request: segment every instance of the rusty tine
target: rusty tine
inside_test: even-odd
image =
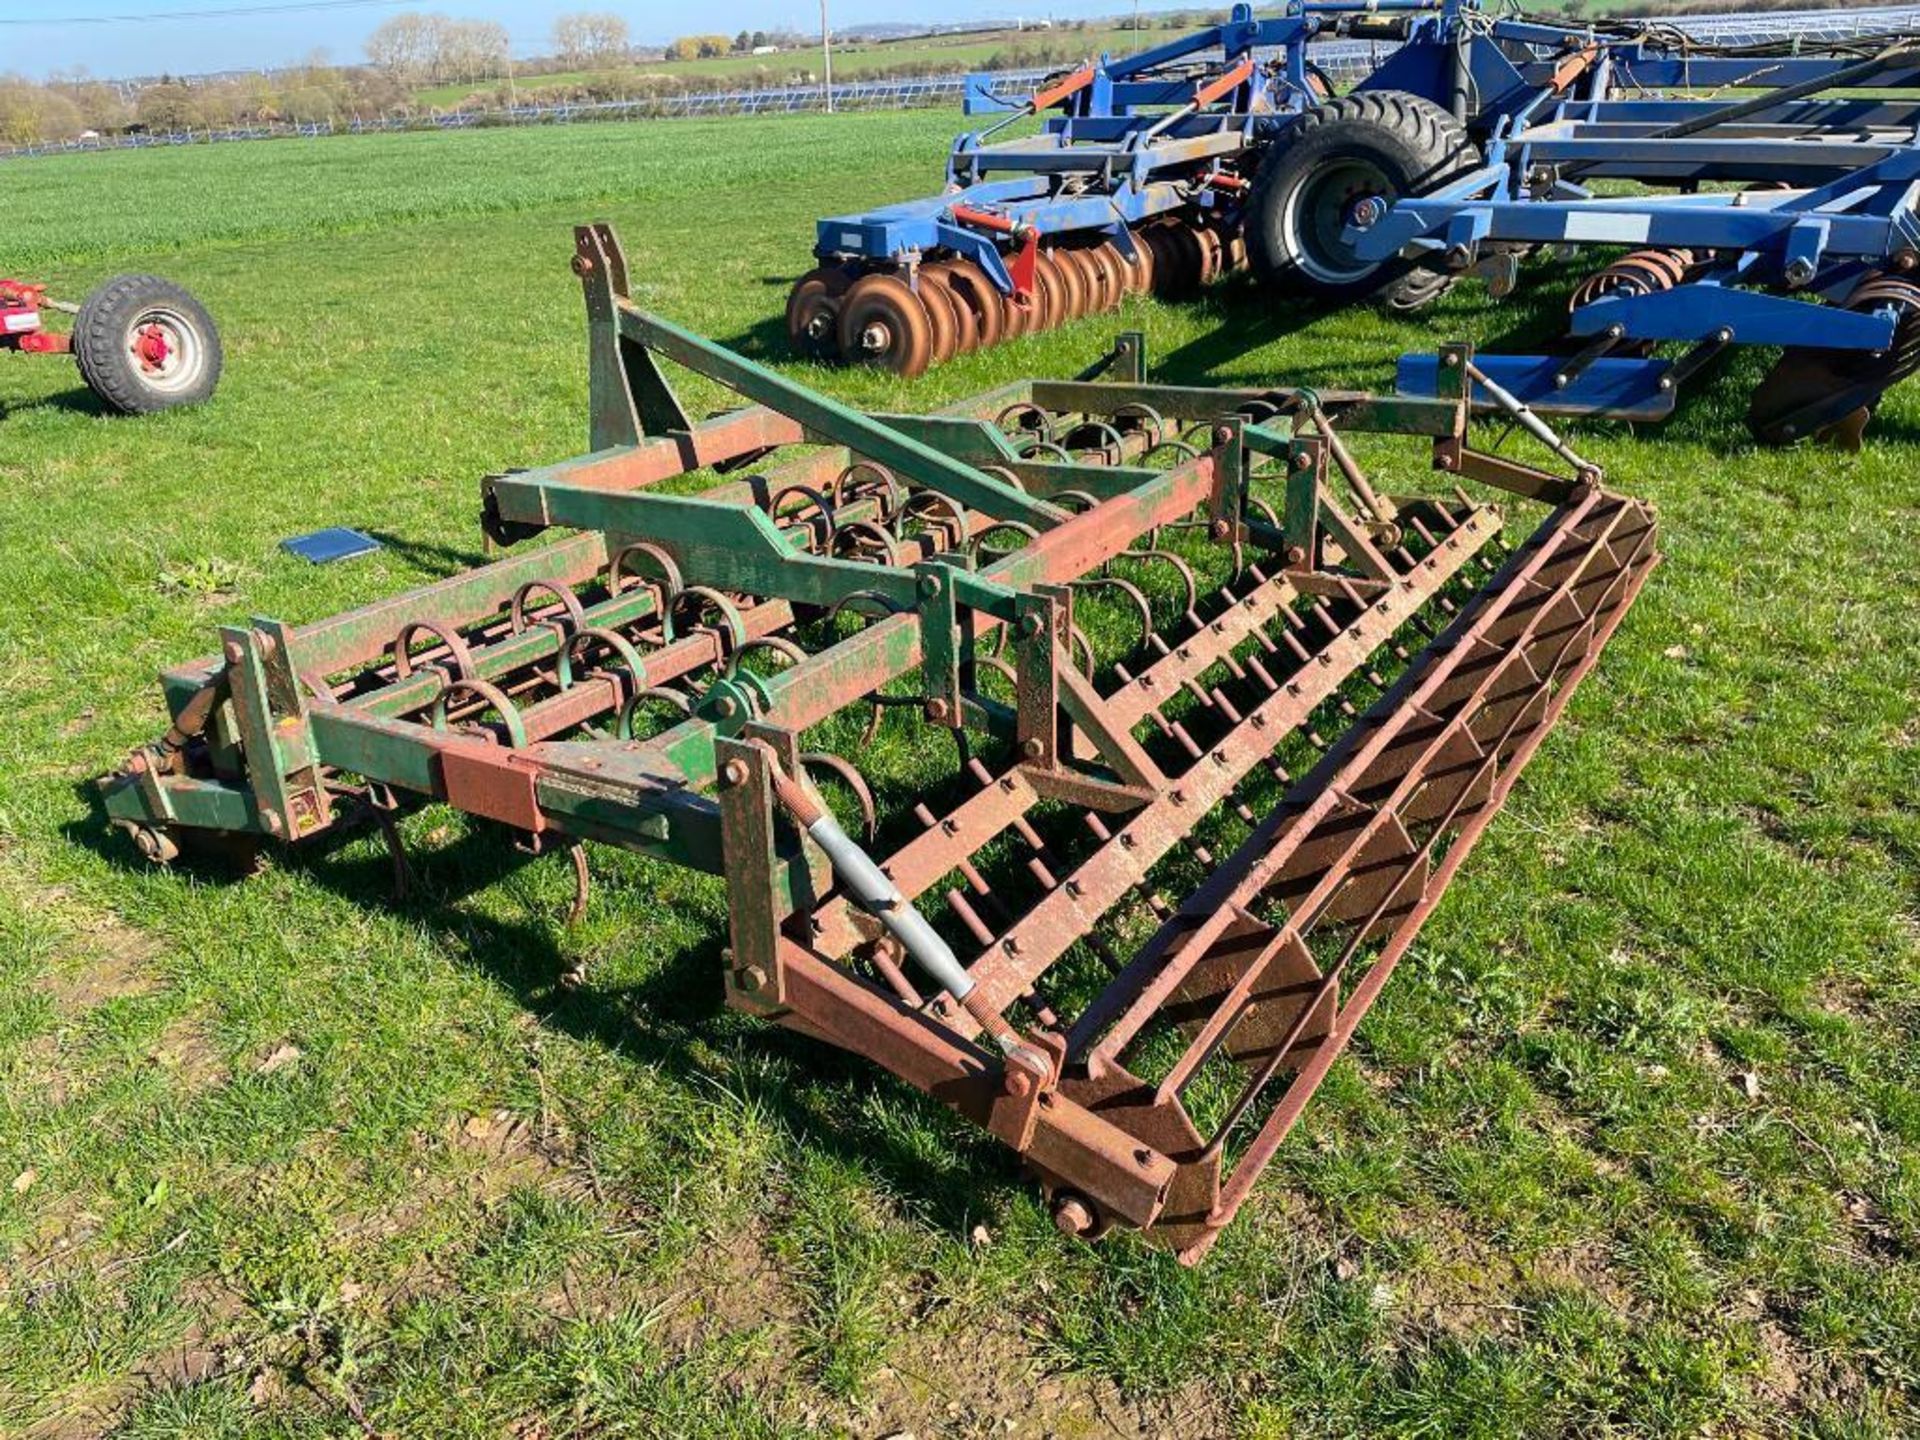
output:
[[[977,943],[984,948],[993,944],[996,937],[994,931],[984,923],[962,891],[950,888],[945,894],[950,907],[970,932]]]
[[[870,958],[874,967],[904,1003],[911,1008],[919,1009],[925,1001],[905,975],[884,944],[876,944],[871,949]]]

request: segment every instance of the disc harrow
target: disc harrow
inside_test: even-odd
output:
[[[1469,351],[1449,348],[1454,394],[1420,401],[1306,389],[1220,390],[1149,384],[1137,333],[1075,381],[1021,381],[929,416],[857,413],[634,306],[612,231],[595,225],[576,235],[591,335],[591,454],[484,482],[482,523],[504,558],[349,614],[297,627],[266,619],[223,629],[221,652],[162,676],[172,727],[102,783],[108,814],[155,860],[207,842],[310,844],[360,818],[379,824],[405,873],[394,816],[412,805],[447,804],[501,826],[531,852],[565,849],[585,890],[585,842],[618,846],[726,877],[731,923],[716,975],[730,1004],[874,1061],[1005,1142],[1040,1180],[1060,1229],[1087,1238],[1129,1227],[1194,1262],[1229,1224],[1657,563],[1654,517],[1573,456],[1569,476],[1476,451],[1467,434]],[[736,392],[745,406],[692,421],[669,378],[669,363]],[[1363,453],[1403,479],[1409,447],[1439,480],[1392,498],[1362,468]],[[1455,483],[1475,481],[1542,515],[1532,532],[1513,540],[1508,513]],[[665,483],[701,471],[704,489]]]
[[[822,265],[801,276],[790,293],[786,313],[789,340],[796,354],[818,360],[843,360],[886,368],[911,378],[952,357],[1118,308],[1128,295],[1147,294],[1170,300],[1190,300],[1215,281],[1247,265],[1246,252],[1235,220],[1189,208],[1157,216],[1127,231],[1128,254],[1114,239],[1080,236],[1035,244],[1026,285],[1002,292],[980,263],[966,258],[915,259],[899,267],[867,268],[853,261]]]

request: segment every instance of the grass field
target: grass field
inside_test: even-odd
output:
[[[601,852],[591,913],[568,928],[564,864],[522,858],[443,811],[409,821],[420,888],[392,905],[377,843],[277,861],[244,884],[148,869],[100,824],[89,782],[162,728],[155,669],[210,650],[216,625],[262,614],[302,622],[446,573],[479,557],[478,477],[584,449],[582,329],[568,226],[601,215],[623,228],[642,302],[757,355],[774,356],[787,283],[806,264],[813,216],[928,189],[953,117],[916,114],[396,136],[80,156],[12,165],[0,239],[8,268],[80,289],[114,270],[153,269],[194,287],[224,322],[231,368],[216,404],[134,423],[99,416],[64,363],[18,359],[0,375],[0,1127],[0,1434],[854,1436],[1905,1436],[1920,1431],[1920,495],[1920,389],[1891,397],[1865,454],[1755,451],[1738,418],[1766,356],[1741,357],[1657,436],[1594,427],[1580,437],[1620,488],[1659,503],[1668,558],[1234,1228],[1197,1271],[1122,1237],[1091,1250],[1062,1242],[1003,1150],[859,1065],[721,1010],[712,958],[725,918],[719,885]],[[1383,383],[1401,349],[1546,331],[1573,276],[1548,269],[1504,309],[1463,290],[1417,324],[1279,308],[1238,283],[1189,308],[1148,303],[962,360],[911,385],[870,373],[801,371],[857,403],[920,408],[1023,374],[1073,372],[1121,325],[1145,329],[1162,377],[1191,382]],[[275,550],[285,535],[350,523],[388,540],[377,558],[314,570]],[[582,991],[556,977],[591,960]]]

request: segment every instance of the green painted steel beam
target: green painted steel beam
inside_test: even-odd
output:
[[[560,485],[534,474],[503,477],[494,482],[493,492],[502,515],[512,522],[570,526],[605,533],[612,544],[628,539],[647,539],[671,552],[687,584],[829,606],[861,591],[874,592],[900,607],[912,607],[916,597],[915,577],[900,568],[799,552],[790,538],[760,509],[685,496],[614,492]]]
[[[621,299],[617,302],[621,333],[680,364],[798,421],[808,432],[888,467],[901,478],[939,490],[965,506],[1006,518],[1016,518],[1044,531],[1067,518],[1059,508],[1034,498],[873,417],[832,400]]]

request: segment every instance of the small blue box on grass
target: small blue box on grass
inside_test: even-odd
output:
[[[377,551],[382,548],[380,542],[357,530],[343,527],[332,527],[282,541],[280,548],[316,564],[330,563]]]

